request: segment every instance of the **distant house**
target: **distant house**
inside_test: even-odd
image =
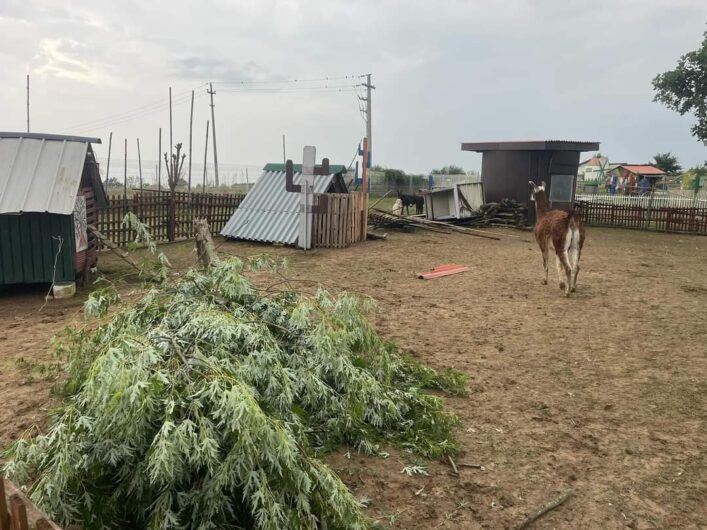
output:
[[[72,282],[96,263],[97,241],[87,230],[87,224],[97,222],[98,209],[108,205],[91,144],[101,143],[100,139],[48,134],[0,132],[0,285],[30,283]]]
[[[609,161],[607,157],[603,156],[595,156],[591,158],[580,162],[577,175],[579,181],[589,182],[603,180],[608,167],[609,167]]]
[[[618,193],[624,193],[629,194],[654,188],[657,182],[661,181],[666,175],[664,171],[654,166],[650,165],[620,164],[610,169],[607,173],[607,180],[611,186],[615,186]]]

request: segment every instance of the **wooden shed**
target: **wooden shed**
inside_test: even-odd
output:
[[[462,150],[479,152],[483,153],[481,176],[484,188],[486,202],[496,202],[506,198],[531,206],[529,180],[538,183],[545,181],[548,187],[549,199],[553,208],[570,209],[574,202],[577,174],[581,152],[599,150],[599,142],[552,140],[536,141],[472,142],[462,144]],[[528,207],[529,222],[534,225],[535,219],[534,208]]]
[[[96,224],[99,209],[108,205],[91,143],[101,143],[100,139],[48,134],[0,132],[0,285],[27,283],[43,283],[73,281],[97,262],[97,242],[87,231],[87,223]]]

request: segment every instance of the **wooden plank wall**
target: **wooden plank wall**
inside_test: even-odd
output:
[[[344,194],[315,194],[315,204],[324,201],[327,205],[326,211],[313,214],[312,243],[314,248],[345,248],[354,243],[365,241],[367,233],[367,222],[368,194],[363,192],[353,192]]]
[[[147,227],[156,243],[168,241],[169,204],[170,198],[169,191],[144,191],[135,191],[125,199],[122,195],[109,196],[109,206],[100,212],[96,228],[120,246],[125,246],[134,240],[136,234],[122,226],[123,219],[129,211],[134,213]],[[175,197],[175,240],[194,238],[193,221],[194,217],[206,217],[213,234],[219,232],[243,200],[244,195],[176,192]]]
[[[588,225],[606,226],[669,232],[676,232],[707,235],[707,207],[661,207],[653,208],[641,206],[627,205],[612,203],[603,203],[578,201],[584,222]]]

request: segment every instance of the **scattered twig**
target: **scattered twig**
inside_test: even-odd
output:
[[[451,457],[452,456],[448,456],[448,459],[454,471],[454,473],[458,475],[459,474],[458,469],[454,461]]]
[[[531,514],[525,521],[518,526],[516,526],[514,530],[521,530],[527,528],[534,522],[545,514],[556,508],[566,501],[572,494],[572,490],[568,490],[553,501],[544,505],[536,511]]]
[[[480,464],[466,463],[459,463],[458,465],[461,467],[475,468],[476,469],[484,470],[485,468],[484,466]]]

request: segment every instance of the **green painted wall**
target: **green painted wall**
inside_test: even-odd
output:
[[[56,281],[74,281],[75,277],[73,258],[75,246],[73,220],[71,215],[64,215],[44,213],[25,213],[16,215],[10,214],[0,214],[0,285],[20,283],[52,283],[54,263],[60,244],[54,237],[61,237],[63,242],[56,266]]]

